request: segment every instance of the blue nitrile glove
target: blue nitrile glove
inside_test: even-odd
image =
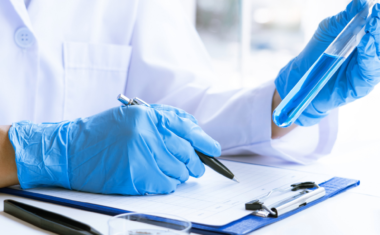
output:
[[[81,191],[108,194],[138,195],[151,194],[164,194],[174,192],[177,185],[188,180],[189,176],[199,177],[204,174],[205,168],[194,149],[211,156],[219,156],[221,152],[220,145],[203,131],[197,124],[195,118],[181,110],[172,107],[161,105],[152,105],[152,107],[139,106],[117,107],[87,118],[82,118],[72,121],[53,123],[36,124],[26,121],[13,124],[9,131],[9,138],[15,150],[18,176],[21,187],[25,189],[44,186],[56,186]]]
[[[324,117],[328,115],[329,111],[345,104],[351,102],[368,94],[380,80],[380,24],[379,20],[380,16],[380,5],[377,4],[373,7],[372,18],[366,26],[366,33],[358,46],[342,65],[338,71],[332,76],[330,80],[300,116],[295,123],[302,126],[310,126],[316,124]],[[275,81],[276,88],[281,98],[284,98],[319,57],[353,17],[361,10],[365,3],[365,0],[355,0],[347,6],[346,10],[333,17],[330,17],[322,21],[309,43],[302,52],[282,69]]]

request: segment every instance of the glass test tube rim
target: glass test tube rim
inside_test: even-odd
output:
[[[112,225],[113,222],[126,216],[141,215],[154,216],[163,218],[168,219],[175,220],[186,223],[189,225],[187,227],[181,230],[176,230],[177,232],[190,233],[190,231],[192,227],[192,222],[182,217],[176,215],[159,212],[131,212],[129,213],[125,213],[116,215],[109,219],[107,223],[108,225],[108,229],[111,229]],[[162,227],[163,229],[167,229],[168,228]]]
[[[368,12],[366,18],[366,24],[369,19],[370,19],[370,15],[373,7],[375,4],[379,2],[379,0],[367,0],[365,6],[364,4],[363,9],[354,16],[341,31],[321,55],[324,53],[331,54],[329,55],[334,55],[346,58],[351,54],[350,48],[349,48],[352,44],[349,43],[354,40],[356,41],[358,33],[350,38],[349,42],[347,42],[343,49],[341,49],[339,53],[337,53],[333,51],[333,47],[334,47],[336,42],[339,40],[343,33],[345,33],[347,28],[350,26],[353,21],[357,19],[364,10],[368,7]],[[366,33],[364,31],[365,27],[365,24],[364,27],[361,29],[362,33]]]

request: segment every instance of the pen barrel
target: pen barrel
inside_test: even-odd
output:
[[[204,164],[208,166],[215,171],[224,176],[230,179],[234,179],[234,174],[223,164],[217,159],[215,157],[211,157],[204,154],[200,152],[195,150],[195,151],[200,158],[200,159]]]
[[[43,229],[59,234],[66,235],[103,235],[93,228],[88,225],[56,213],[38,208],[33,206],[16,201],[12,200],[4,200],[4,212],[36,226]]]

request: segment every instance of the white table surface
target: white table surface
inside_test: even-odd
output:
[[[237,160],[270,165],[296,170],[330,174],[338,176],[354,178],[361,180],[361,185],[348,191],[338,195],[286,219],[255,231],[253,234],[261,235],[272,234],[287,234],[291,235],[318,234],[380,234],[380,194],[379,185],[380,175],[379,166],[380,160],[379,155],[379,151],[376,145],[372,145],[372,149],[366,146],[361,150],[353,150],[338,154],[334,153],[316,164],[305,166],[284,163],[276,160],[268,161],[267,158],[259,156],[252,157],[244,156],[234,156]],[[104,234],[107,234],[107,220],[111,217],[103,215],[37,201],[0,193],[0,234],[52,234],[22,221],[3,212],[3,201],[6,199],[13,199],[33,205],[48,210],[56,212],[88,224]]]
[[[312,234],[380,234],[380,198],[372,196],[349,192],[346,192],[335,197],[329,199],[315,206],[309,208],[286,219],[265,227],[252,233],[256,235],[279,234],[299,235]],[[48,210],[58,212],[61,214],[83,222],[89,224],[100,232],[107,234],[107,220],[111,217],[103,215],[51,204],[4,194],[0,194],[0,234],[18,235],[23,234],[33,235],[52,234],[20,220],[3,212],[3,200],[8,199],[13,199],[39,207]]]
[[[286,163],[260,156],[235,156],[234,160],[247,161],[253,163],[274,166],[284,168],[333,175],[361,180],[361,185],[327,200],[281,221],[255,231],[254,235],[281,234],[297,235],[342,234],[380,234],[380,125],[376,125],[379,115],[378,109],[369,107],[377,107],[380,99],[380,89],[366,98],[353,103],[340,111],[340,131],[337,143],[332,154],[321,159],[315,164],[307,166]],[[51,204],[4,194],[0,194],[0,234],[51,234],[26,223],[3,212],[3,200],[8,199],[15,199],[48,210],[56,212],[88,224],[103,233],[107,235],[107,220],[111,217],[103,215]]]

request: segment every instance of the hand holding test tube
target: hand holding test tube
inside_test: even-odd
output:
[[[380,80],[380,62],[379,57],[380,53],[380,7],[375,0],[355,0],[347,6],[346,10],[321,22],[318,29],[309,43],[303,51],[285,67],[281,71],[275,82],[277,90],[283,100],[273,113],[273,120],[279,127],[286,127],[294,123],[303,126],[308,126],[318,123],[323,117],[327,116],[330,110],[362,97],[369,93]],[[357,51],[353,50],[358,46]]]

